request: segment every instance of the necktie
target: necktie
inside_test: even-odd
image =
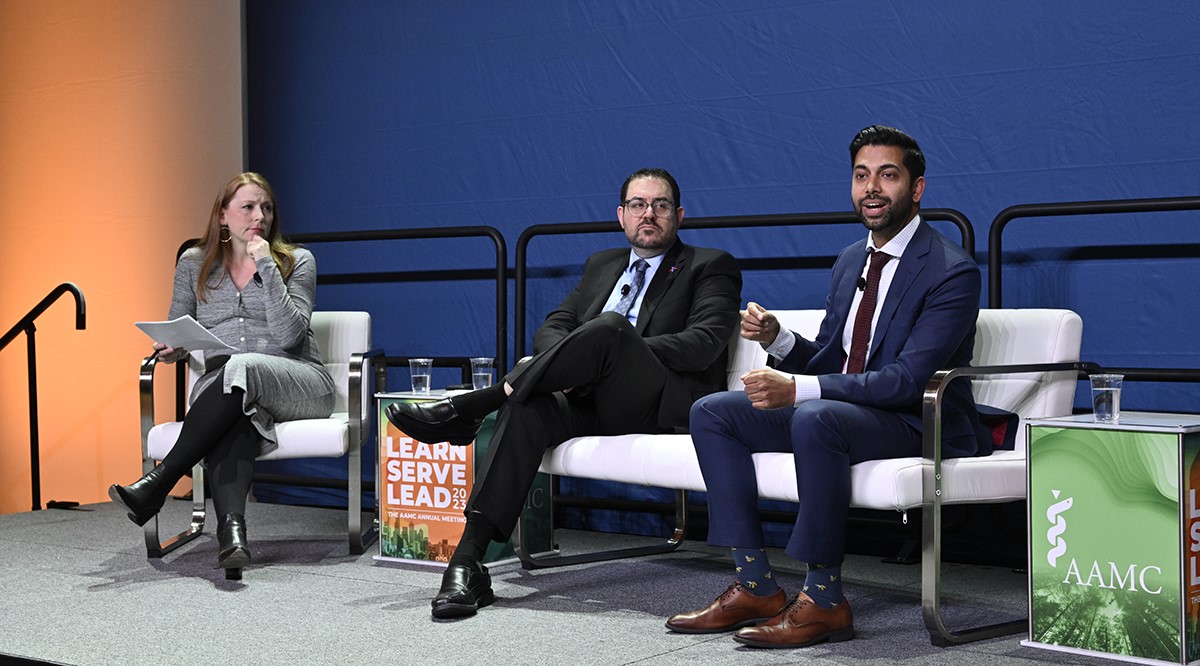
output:
[[[619,313],[624,316],[628,317],[629,312],[636,300],[643,286],[646,270],[648,267],[648,262],[640,258],[633,263],[634,272],[628,290],[616,305],[614,311]]]
[[[872,251],[870,258],[870,264],[867,274],[865,291],[858,308],[852,333],[851,347],[846,368],[846,373],[861,373],[865,365],[871,333],[871,328],[876,304],[881,273],[884,265],[892,257],[884,252]]]

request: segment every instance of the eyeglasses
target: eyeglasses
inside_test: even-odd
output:
[[[667,217],[673,214],[676,210],[676,206],[675,202],[669,199],[661,198],[648,202],[640,198],[632,198],[622,202],[627,211],[635,215],[643,215],[651,206],[656,216]]]

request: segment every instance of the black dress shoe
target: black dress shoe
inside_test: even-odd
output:
[[[240,514],[234,514],[230,513],[220,519],[218,525],[218,542],[219,546],[218,561],[218,567],[225,569],[239,569],[251,563],[251,556],[247,540],[245,518]]]
[[[475,438],[482,424],[483,419],[469,419],[461,417],[449,398],[435,401],[415,402],[395,402],[386,408],[386,416],[391,423],[411,437],[421,442],[432,443],[447,441],[453,445],[461,446],[470,444]]]
[[[179,479],[170,477],[163,465],[159,464],[139,480],[128,486],[113,484],[108,490],[108,495],[112,501],[126,510],[129,518],[137,525],[142,526],[160,511],[170,490]]]
[[[486,567],[477,561],[466,564],[450,564],[443,575],[441,588],[432,602],[432,617],[443,619],[474,615],[479,608],[492,604],[495,600],[490,577]]]

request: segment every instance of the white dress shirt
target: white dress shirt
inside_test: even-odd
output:
[[[666,253],[644,258],[648,265],[646,269],[643,284],[637,296],[628,313],[627,318],[631,324],[636,325],[639,312],[646,292],[658,268],[662,263]],[[601,311],[612,311],[623,296],[621,287],[630,286],[634,274],[633,265],[640,257],[631,249],[630,256],[625,269]]]
[[[881,248],[876,248],[869,233],[866,246],[871,250],[883,252],[893,257],[882,268],[878,290],[877,305],[873,314],[869,344],[874,341],[874,333],[883,304],[902,256],[918,227],[921,216],[917,215],[894,237]],[[822,397],[817,375],[790,375],[782,373],[794,378],[796,389],[795,404]],[[777,360],[786,357],[795,346],[795,333],[781,326],[780,332],[772,343],[764,346],[765,351]],[[858,308],[864,294],[863,290],[856,289],[850,307],[842,337],[843,358],[848,359]],[[862,275],[864,281],[870,262],[865,262]],[[841,368],[844,373],[846,360]]]

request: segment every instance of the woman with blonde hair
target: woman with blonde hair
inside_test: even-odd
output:
[[[108,496],[127,511],[131,520],[141,526],[158,513],[174,484],[198,462],[206,463],[214,510],[218,518],[219,567],[238,570],[252,561],[246,538],[245,510],[256,458],[276,449],[275,421],[328,417],[334,404],[334,387],[309,326],[317,283],[313,254],[282,239],[274,193],[265,178],[251,171],[232,178],[217,195],[203,239],[181,255],[176,267],[169,319],[189,314],[231,348],[203,353],[204,372],[190,392],[190,406],[174,448],[154,469],[129,486],[111,485]],[[156,343],[154,347],[161,362],[175,362],[189,352]]]

